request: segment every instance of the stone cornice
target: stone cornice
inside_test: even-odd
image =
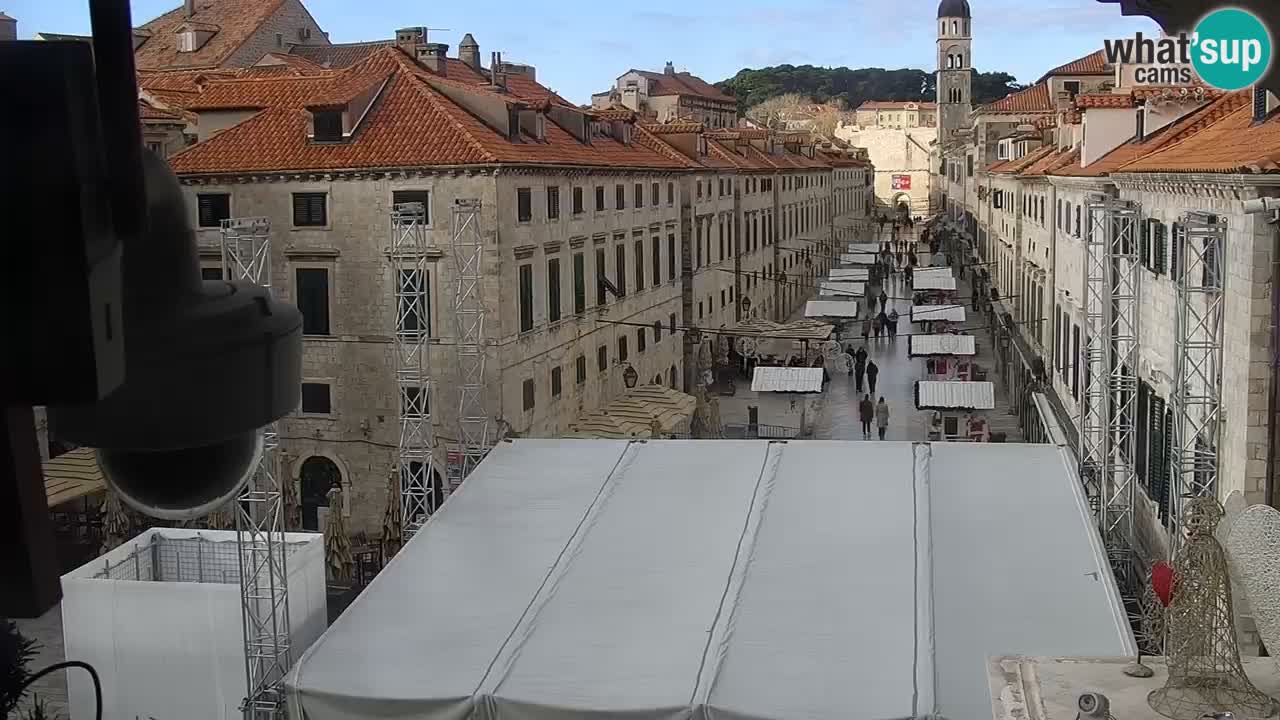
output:
[[[1269,187],[1280,187],[1280,175],[1256,175],[1193,173],[1122,173],[1113,175],[1112,179],[1118,187],[1128,190],[1188,195],[1207,198],[1235,200],[1246,200],[1258,197],[1258,188]]]
[[[1105,190],[1108,185],[1112,185],[1114,176],[1106,177],[1078,177],[1056,176],[1046,176],[1047,181],[1054,187],[1085,191],[1100,192]]]

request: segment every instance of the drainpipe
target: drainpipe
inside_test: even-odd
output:
[[[1271,298],[1271,351],[1272,355],[1267,427],[1268,431],[1267,453],[1263,492],[1263,503],[1276,507],[1275,480],[1278,458],[1276,417],[1280,404],[1280,323],[1280,266],[1280,198],[1264,197],[1244,203],[1245,212],[1250,214],[1273,213],[1274,217],[1268,222],[1277,227],[1274,232],[1272,264],[1273,268]]]

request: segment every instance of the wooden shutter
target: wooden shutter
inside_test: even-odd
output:
[[[1169,245],[1166,230],[1167,228],[1165,224],[1159,221],[1153,221],[1154,244],[1155,256],[1152,261],[1152,270],[1158,274],[1166,272],[1168,264],[1168,255]]]
[[[1140,261],[1143,266],[1148,268],[1152,268],[1152,263],[1150,241],[1154,226],[1154,220],[1147,219],[1143,227],[1143,235],[1139,244]]]
[[[1184,233],[1184,229],[1180,222],[1172,224],[1172,237],[1168,257],[1167,271],[1171,278],[1177,279],[1179,277],[1181,260],[1181,243]]]
[[[1167,408],[1163,399],[1153,394],[1150,399],[1149,420],[1151,427],[1148,458],[1148,480],[1146,486],[1149,498],[1158,505],[1160,519],[1167,524],[1169,505],[1169,489],[1171,474],[1173,414]]]

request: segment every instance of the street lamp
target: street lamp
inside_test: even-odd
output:
[[[633,366],[629,365],[623,370],[623,378],[626,389],[634,389],[638,382],[638,373]]]
[[[741,306],[743,313],[747,313],[750,309],[752,304],[750,298],[744,296],[741,301]]]

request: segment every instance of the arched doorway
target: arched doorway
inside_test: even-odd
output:
[[[443,481],[438,469],[432,468],[432,477],[427,480],[430,484],[431,496],[429,500],[428,514],[434,513],[444,502]],[[409,463],[407,472],[415,476],[421,476],[425,471],[423,463],[414,461]],[[410,478],[403,476],[406,471],[402,471],[402,476],[401,480],[402,486],[408,485]],[[409,518],[405,518],[401,521],[409,525]]]
[[[911,205],[911,199],[909,193],[898,193],[893,199],[892,207],[899,217],[906,217],[910,215]]]
[[[341,472],[333,461],[324,456],[312,456],[303,463],[300,473],[300,497],[302,509],[302,524],[305,531],[320,531],[319,509],[328,507],[328,493],[331,488],[341,485]]]

